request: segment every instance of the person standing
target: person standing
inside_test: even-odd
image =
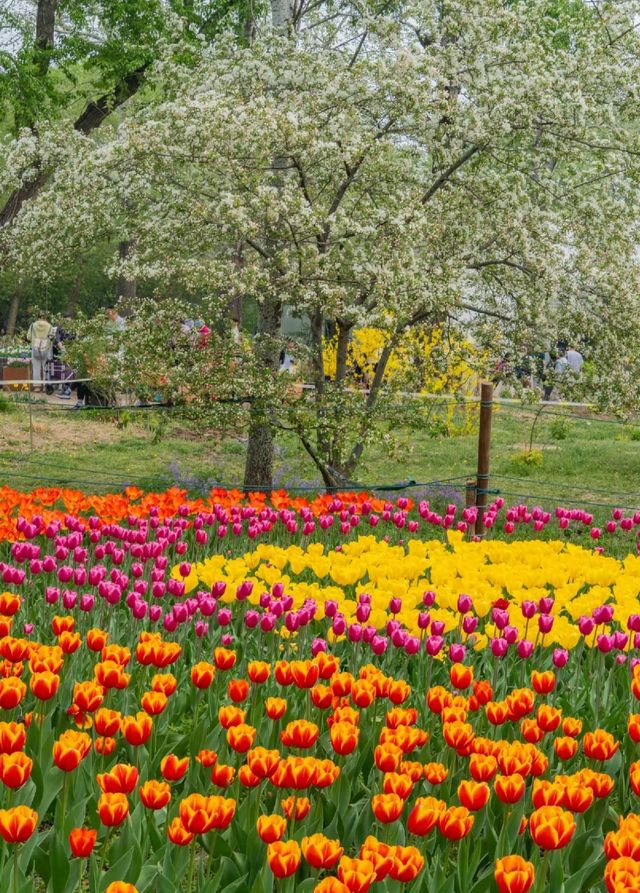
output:
[[[32,379],[36,385],[40,387],[40,392],[44,391],[46,376],[46,363],[52,358],[52,349],[55,327],[44,318],[39,318],[30,325],[27,335],[31,345],[32,369]]]
[[[576,348],[569,346],[565,355],[569,367],[578,377],[580,374],[584,363],[584,359],[581,353]]]

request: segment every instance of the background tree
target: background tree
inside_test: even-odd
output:
[[[274,370],[278,353],[277,318],[282,303],[310,316],[313,416],[296,404],[286,424],[296,430],[328,486],[353,476],[385,395],[389,361],[408,328],[457,325],[499,353],[507,342],[516,355],[545,349],[559,336],[577,338],[589,320],[594,339],[611,320],[626,345],[637,344],[638,244],[637,219],[639,141],[636,120],[638,70],[637,3],[484,2],[457,1],[404,4],[307,29],[297,19],[298,41],[259,32],[249,48],[230,38],[209,49],[195,65],[168,55],[154,67],[153,101],[125,118],[99,143],[63,128],[40,138],[38,149],[55,172],[48,186],[23,209],[3,244],[14,267],[49,274],[55,265],[99,239],[121,239],[135,231],[135,251],[112,263],[112,272],[207,291],[222,309],[232,299],[252,295],[263,309],[255,353],[263,370]],[[367,392],[350,388],[349,344],[354,327],[373,326],[386,336]],[[267,396],[259,400],[262,430],[282,424],[287,409]],[[268,488],[270,464],[249,451],[247,483]],[[336,333],[336,373],[327,376],[323,353],[327,325]],[[15,146],[6,170],[12,177],[29,145],[28,136]],[[625,354],[599,351],[605,373]],[[47,240],[34,265],[31,247],[45,232]],[[619,326],[621,306],[628,308],[626,332]],[[314,13],[325,20],[327,6]]]

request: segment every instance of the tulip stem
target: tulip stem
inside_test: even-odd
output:
[[[108,827],[106,833],[101,856],[99,871],[99,877],[102,873],[106,860],[107,853],[110,837],[111,831],[111,827]]]
[[[14,893],[18,893],[19,888],[18,865],[18,844],[14,845],[13,862],[13,887]]]
[[[192,889],[193,876],[195,863],[195,857],[196,841],[195,836],[191,844],[191,849],[189,863],[188,876],[187,889],[187,893],[191,893]]]
[[[538,893],[542,893],[545,888],[547,874],[548,872],[550,859],[552,854],[552,850],[545,850],[544,854],[538,873],[536,889]]]

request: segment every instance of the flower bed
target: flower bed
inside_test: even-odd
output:
[[[300,546],[287,528],[344,511],[330,502],[269,504],[263,499],[186,503],[182,493],[97,498],[44,492],[20,498],[5,517],[20,533],[0,565],[6,592],[0,594],[0,874],[8,891],[46,888],[54,892],[200,891],[353,893],[434,890],[455,893],[542,890],[636,890],[640,879],[639,760],[640,716],[634,712],[640,695],[640,558],[619,560],[561,542],[471,542],[450,529],[446,541],[392,543],[355,531],[329,548],[320,526]],[[242,524],[244,552],[213,554],[217,527]],[[411,505],[386,507],[363,496],[350,517],[412,511]],[[258,544],[243,534],[257,522],[271,526]]]

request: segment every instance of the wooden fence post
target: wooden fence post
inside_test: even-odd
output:
[[[488,502],[488,495],[487,491],[489,480],[492,417],[493,407],[493,384],[484,382],[481,386],[479,431],[478,440],[478,453],[476,487],[476,498],[477,516],[475,526],[476,536],[483,537],[484,531],[483,514]]]

